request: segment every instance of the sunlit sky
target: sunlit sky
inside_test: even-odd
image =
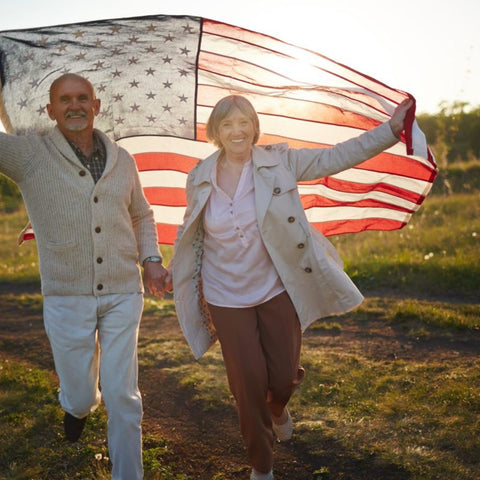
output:
[[[465,101],[476,108],[480,103],[480,2],[476,0],[404,0],[397,2],[388,0],[172,0],[167,2],[160,0],[79,0],[75,2],[62,0],[6,0],[1,3],[0,30],[20,29],[85,21],[158,14],[191,15],[209,18],[267,34],[293,44],[314,50],[371,76],[391,86],[411,93],[417,100],[417,112],[436,113],[441,102]]]

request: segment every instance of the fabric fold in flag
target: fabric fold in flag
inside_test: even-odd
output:
[[[142,17],[106,20],[0,32],[1,118],[7,132],[22,134],[47,131],[52,125],[46,111],[49,87],[53,79],[66,72],[80,73],[91,81],[102,103],[95,125],[129,151],[135,157],[147,198],[155,211],[160,243],[172,244],[186,206],[185,185],[187,174],[196,163],[216,148],[206,142],[205,127],[209,115],[217,101],[229,94],[242,94],[250,100],[259,114],[261,130],[259,144],[286,142],[292,148],[327,148],[355,136],[387,120],[400,102],[412,95],[389,86],[312,50],[301,48],[264,34],[201,17],[156,15]],[[401,142],[382,154],[338,175],[298,185],[308,218],[312,224],[326,235],[358,232],[364,230],[390,230],[402,228],[425,199],[437,174],[437,168],[424,136],[414,120],[415,106],[409,112],[410,123]]]

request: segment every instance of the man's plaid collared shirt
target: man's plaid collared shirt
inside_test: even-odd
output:
[[[81,162],[90,172],[95,183],[99,180],[103,173],[105,167],[106,161],[106,150],[104,145],[99,136],[94,132],[93,137],[94,146],[93,151],[90,157],[85,156],[83,152],[73,143],[69,141],[69,143],[72,148]]]

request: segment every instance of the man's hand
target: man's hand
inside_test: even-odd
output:
[[[145,262],[144,269],[144,281],[145,285],[150,293],[156,296],[163,296],[165,289],[165,281],[168,272],[162,264],[158,262]]]
[[[405,118],[409,109],[410,109],[413,104],[413,100],[409,99],[405,99],[403,102],[398,105],[394,112],[389,121],[391,129],[394,135],[399,139],[401,133],[405,128],[404,124]]]

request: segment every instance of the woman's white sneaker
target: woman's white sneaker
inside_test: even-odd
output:
[[[279,441],[286,441],[291,439],[293,431],[293,422],[288,408],[285,408],[284,412],[286,413],[287,417],[286,421],[280,425],[275,422],[275,418],[272,414],[272,427],[274,432],[276,436]]]
[[[253,468],[250,476],[250,480],[274,480],[273,471],[268,472],[267,474],[263,474],[259,472],[258,472],[254,469]]]

